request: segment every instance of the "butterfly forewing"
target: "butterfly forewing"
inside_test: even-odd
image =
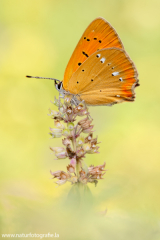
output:
[[[135,66],[127,54],[123,49],[113,48],[106,48],[98,51],[92,54],[77,70],[72,76],[68,83],[67,90],[71,93],[79,95],[82,100],[85,100],[86,104],[93,105],[103,105],[112,104],[124,101],[133,101],[135,96],[134,89],[138,82],[138,74]]]
[[[91,23],[85,31],[77,45],[72,55],[66,68],[64,76],[63,85],[64,89],[67,90],[68,88],[68,82],[74,72],[81,66],[83,62],[89,58],[93,53],[100,49],[115,47],[123,49],[123,45],[118,35],[115,30],[105,19],[101,18],[97,18],[92,22]]]

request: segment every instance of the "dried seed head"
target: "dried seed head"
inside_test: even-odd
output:
[[[83,106],[84,105],[80,104],[74,108],[74,112],[75,114],[81,112],[83,110]]]
[[[87,117],[83,119],[78,122],[78,126],[79,124],[80,126],[84,124],[88,119],[88,117]]]
[[[67,106],[66,113],[67,115],[71,115],[73,112],[73,110],[71,106]]]
[[[71,144],[71,141],[67,138],[66,138],[62,139],[63,146],[64,144],[66,146]]]
[[[65,129],[65,127],[59,120],[55,120],[54,122],[55,126],[56,127],[61,129]]]
[[[68,105],[66,106],[70,105],[71,99],[72,99],[72,95],[65,95],[64,100],[65,105]]]
[[[86,184],[87,184],[88,180],[89,179],[85,177],[83,178],[80,177],[79,179],[81,183]]]
[[[75,172],[75,167],[71,164],[70,163],[67,167],[68,172],[73,173]]]
[[[72,184],[73,184],[77,182],[77,176],[72,176],[70,180],[71,180]]]
[[[85,152],[82,147],[80,150],[77,150],[77,156],[79,157],[83,157],[85,153]]]
[[[89,127],[82,130],[83,133],[90,133],[92,131],[93,127],[93,125],[90,125]]]
[[[87,143],[91,141],[93,136],[93,133],[90,133],[85,139],[85,143]]]
[[[84,145],[83,148],[85,152],[91,151],[90,150],[91,146],[90,143],[88,143]]]
[[[79,174],[81,178],[84,178],[86,176],[86,172],[84,170],[80,170],[82,171],[79,171]]]

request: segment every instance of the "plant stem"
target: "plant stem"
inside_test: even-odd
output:
[[[76,136],[77,124],[73,131],[72,138],[73,151],[75,152],[75,156],[76,154]],[[78,162],[76,157],[76,171],[77,179],[79,179],[80,164],[79,161]]]

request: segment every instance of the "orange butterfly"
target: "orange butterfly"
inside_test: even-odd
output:
[[[66,68],[63,82],[55,79],[55,85],[57,90],[64,96],[65,93],[69,93],[75,96],[79,96],[81,100],[84,100],[87,105],[111,105],[125,101],[134,101],[135,95],[134,88],[139,86],[138,73],[134,64],[126,52],[120,39],[114,28],[103,18],[99,17],[92,22],[85,31],[75,49]],[[26,77],[32,77],[31,75]],[[41,78],[40,76],[35,78]],[[46,79],[52,79],[51,77]]]

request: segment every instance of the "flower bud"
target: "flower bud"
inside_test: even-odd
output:
[[[63,171],[60,170],[55,172],[50,171],[50,172],[54,177],[55,178],[59,178],[57,179],[62,180],[70,178],[70,175],[67,173]]]
[[[56,127],[61,129],[65,129],[65,127],[59,120],[55,120],[54,122],[55,126]]]
[[[77,141],[77,146],[82,146],[84,143],[84,137],[82,136],[78,138]]]
[[[88,117],[86,117],[86,118],[79,121],[78,124],[78,125],[82,125],[87,122],[85,121],[88,121]]]
[[[62,147],[50,147],[51,150],[55,152],[53,153],[57,153],[55,154],[63,152],[66,150]]]
[[[72,184],[77,182],[77,177],[76,176],[72,176],[70,179],[72,183]]]
[[[88,116],[87,118],[83,119],[77,123],[82,127],[82,132],[85,133],[90,133],[93,127],[93,125],[90,125],[92,121],[93,120],[89,120]]]
[[[67,152],[65,150],[64,152],[60,152],[55,154],[55,156],[59,159],[65,159],[67,156]]]
[[[67,180],[59,180],[56,182],[55,183],[59,185],[59,186],[65,184]]]
[[[60,129],[50,128],[51,132],[52,133],[48,133],[54,138],[58,138],[62,136],[62,130]]]
[[[71,132],[74,128],[74,123],[73,122],[69,122],[67,125],[68,128]]]
[[[54,110],[49,109],[49,115],[48,113],[49,116],[58,117],[59,116],[59,112]]]
[[[86,184],[87,184],[88,180],[86,177],[82,178],[80,177],[79,179],[81,183]]]
[[[84,145],[83,148],[85,152],[86,152],[90,151],[90,147],[91,147],[90,143],[88,143]]]
[[[58,99],[57,100],[55,96],[53,104],[58,107],[59,107],[60,103]]]
[[[92,131],[93,127],[93,125],[92,125],[87,128],[82,130],[83,133],[90,133]]]
[[[64,134],[67,138],[70,134],[70,131],[68,129],[64,129],[63,132],[63,136]]]
[[[59,110],[62,114],[65,113],[65,109],[62,107],[61,106]]]

